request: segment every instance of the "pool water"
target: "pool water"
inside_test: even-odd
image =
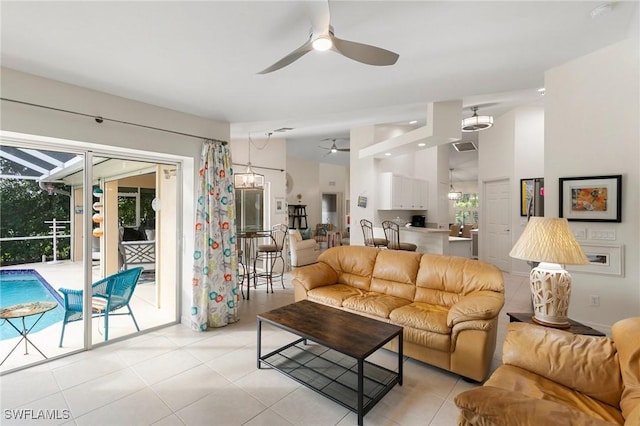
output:
[[[22,303],[38,301],[47,301],[59,303],[56,308],[44,314],[35,327],[31,331],[31,333],[39,331],[61,322],[64,316],[63,300],[59,294],[34,270],[4,270],[0,272],[0,308]],[[18,337],[21,335],[10,325],[5,323],[4,320],[0,320],[0,340]],[[39,315],[35,315],[25,318],[25,323],[28,330],[35,323]],[[20,329],[22,325],[21,319],[11,319],[12,323]]]

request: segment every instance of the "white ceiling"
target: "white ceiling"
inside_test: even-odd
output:
[[[545,70],[627,37],[637,21],[638,1],[615,2],[611,12],[594,19],[589,14],[601,1],[497,1],[331,1],[331,21],[337,37],[381,47],[401,55],[395,66],[375,67],[358,63],[332,52],[312,52],[279,71],[264,75],[256,74],[306,42],[311,24],[306,2],[290,1],[102,1],[1,1],[2,66],[197,115],[232,123],[232,137],[259,137],[278,128],[291,127],[295,129],[282,135],[290,141],[289,155],[347,164],[348,154],[340,153],[328,156],[318,146],[331,146],[324,138],[347,137],[352,126],[417,121],[422,126],[428,102],[462,99],[464,106],[485,105],[479,113],[498,115],[515,105],[540,101],[537,91],[543,84]],[[463,116],[472,115],[466,107]]]

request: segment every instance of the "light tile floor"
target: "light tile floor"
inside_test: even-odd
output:
[[[275,371],[256,368],[256,314],[292,302],[294,293],[289,282],[284,289],[277,283],[274,294],[267,294],[263,286],[252,292],[250,301],[241,301],[240,322],[204,333],[193,332],[186,325],[176,325],[9,374],[0,377],[2,424],[132,425],[354,425],[358,422],[355,414]],[[460,392],[476,386],[453,374],[407,358],[404,364],[404,384],[393,389],[364,418],[366,425],[431,425],[442,426],[455,425],[458,412],[452,399]],[[498,342],[492,369],[498,367],[507,323],[506,311],[530,311],[528,278],[505,275],[506,303],[500,316]],[[290,334],[265,325],[263,329],[263,345],[275,347],[290,338]],[[373,361],[393,369],[396,364],[395,354],[381,349],[371,356]],[[58,417],[53,419],[32,419],[39,415]],[[22,420],[14,419],[20,414],[32,416]]]

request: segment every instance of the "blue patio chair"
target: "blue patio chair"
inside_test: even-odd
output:
[[[92,284],[92,318],[104,316],[104,340],[108,341],[109,321],[109,316],[114,315],[130,315],[137,330],[140,331],[129,303],[134,291],[139,278],[143,270],[143,267],[136,267],[113,274]],[[66,323],[77,321],[82,319],[83,311],[83,290],[74,290],[63,288],[58,289],[64,295],[64,307],[65,311],[59,347],[62,347]],[[126,307],[127,312],[114,312],[120,309]]]

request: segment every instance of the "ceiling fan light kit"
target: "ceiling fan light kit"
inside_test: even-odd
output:
[[[484,130],[490,128],[493,124],[493,116],[479,116],[477,113],[478,107],[470,107],[474,114],[470,117],[466,118],[462,120],[462,132],[472,132]]]
[[[348,58],[368,65],[379,66],[389,66],[395,64],[399,58],[398,54],[391,51],[370,45],[340,39],[335,37],[333,28],[330,24],[330,13],[327,1],[326,15],[326,19],[322,20],[323,26],[320,30],[312,28],[308,41],[272,65],[257,74],[267,74],[285,67],[297,60],[304,55],[314,50],[321,51],[331,50]],[[317,19],[311,21],[318,21]]]

